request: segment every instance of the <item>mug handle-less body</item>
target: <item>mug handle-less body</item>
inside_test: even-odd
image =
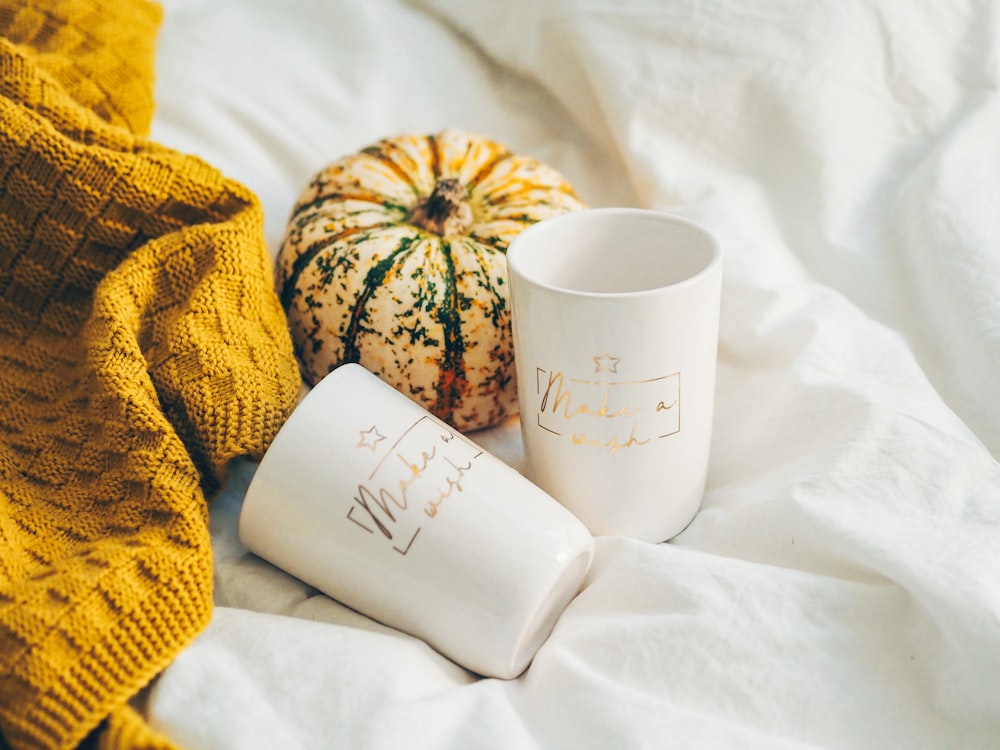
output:
[[[700,507],[707,473],[713,414],[722,264],[720,247],[711,234],[693,222],[659,212],[636,209],[592,209],[546,220],[524,231],[508,248],[521,425],[528,476],[582,519],[594,535],[623,535],[654,542],[668,540],[685,528]]]
[[[356,364],[343,366],[329,374],[308,394],[279,433],[257,469],[246,494],[239,522],[239,538],[251,551],[343,603],[383,623],[420,638],[456,662],[479,674],[511,679],[524,670],[582,584],[593,555],[593,539],[579,520],[520,474]]]

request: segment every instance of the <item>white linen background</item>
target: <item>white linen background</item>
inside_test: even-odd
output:
[[[246,553],[234,535],[240,500],[253,466],[237,464],[230,487],[212,505],[217,607],[212,624],[142,696],[140,706],[157,726],[188,748],[933,748],[1000,747],[1000,211],[1000,6],[996,2],[856,0],[566,0],[545,3],[431,0],[167,0],[159,53],[154,140],[200,156],[257,192],[265,206],[267,239],[276,252],[290,207],[313,171],[386,135],[459,127],[479,131],[561,168],[590,204],[662,208],[699,220],[721,236],[726,258],[712,459],[703,509],[688,529],[668,545],[600,537],[591,575],[524,677],[508,682],[475,678],[415,640],[365,619]],[[519,468],[521,443],[515,421],[472,438]]]

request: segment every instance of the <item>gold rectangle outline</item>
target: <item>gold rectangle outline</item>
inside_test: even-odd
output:
[[[657,377],[643,380],[623,381],[603,381],[587,380],[580,378],[569,377],[570,382],[592,385],[604,385],[608,386],[623,385],[637,385],[657,382],[680,376],[680,371],[676,371],[667,375]],[[539,377],[540,373],[548,373],[552,371],[536,366],[536,394],[541,392]]]

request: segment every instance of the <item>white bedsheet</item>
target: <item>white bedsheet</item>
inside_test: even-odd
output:
[[[259,193],[274,251],[295,197],[315,169],[386,135],[459,127],[479,131],[561,168],[590,204],[653,206],[700,220],[721,236],[726,256],[712,460],[703,509],[689,528],[668,545],[600,537],[591,575],[526,673],[515,681],[477,679],[414,639],[371,622],[245,552],[235,536],[236,520],[252,464],[242,463],[212,509],[217,609],[210,627],[149,687],[140,705],[155,725],[188,748],[496,748],[908,748],[1000,748],[1000,68],[1000,4],[994,1],[794,0],[461,0],[168,0],[160,45],[154,139],[206,159]],[[516,421],[472,437],[517,468],[523,459]]]

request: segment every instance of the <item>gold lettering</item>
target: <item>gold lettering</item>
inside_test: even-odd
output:
[[[419,476],[427,467],[431,460],[435,457],[436,449],[432,447],[429,453],[426,451],[421,451],[421,464],[419,465],[412,463],[401,454],[397,454],[397,456],[407,468],[411,470],[413,476]]]
[[[444,461],[457,471],[456,477],[446,477],[446,489],[439,490],[437,500],[429,501],[424,513],[431,517],[436,516],[439,505],[455,491],[461,492],[463,489],[461,483],[466,471],[472,469],[472,461],[462,466],[457,466],[450,458],[445,457]]]
[[[605,441],[599,438],[592,438],[583,433],[573,433],[572,440],[575,445],[585,445],[609,450],[610,454],[614,455],[618,450],[638,446],[644,445],[650,442],[649,438],[643,439],[636,436],[636,429],[634,424],[629,437],[625,442],[619,442],[617,438],[613,436],[609,439]]]
[[[608,405],[609,395],[609,391],[605,389],[602,395],[602,399],[600,407],[595,411],[591,409],[589,405],[585,403],[577,408],[574,412],[565,414],[567,418],[572,418],[579,415],[586,415],[597,416],[607,418],[613,418],[629,416],[633,416],[642,410],[640,409],[631,410],[627,405],[622,407],[617,411],[608,413],[610,410]]]
[[[399,507],[404,510],[408,507],[408,498],[407,493],[411,484],[416,481],[427,468],[436,453],[436,448],[432,447],[429,453],[426,451],[421,451],[421,463],[418,465],[409,461],[401,454],[397,453],[397,456],[400,460],[410,471],[410,476],[399,481],[399,487],[402,498],[402,503]]]
[[[400,508],[398,501],[385,488],[380,488],[377,496],[363,484],[358,486],[358,495],[354,497],[354,501],[364,509],[382,534],[388,539],[392,539],[392,534],[386,526],[373,510],[369,504],[370,500],[388,517],[389,521],[395,523],[395,517],[390,510],[387,499]],[[356,506],[352,506],[348,514],[348,518],[358,525],[373,533],[372,530],[350,515]]]
[[[367,484],[359,484],[346,518],[370,534],[380,535],[393,543],[393,549],[406,556],[420,528],[413,532],[399,515],[412,507],[422,507],[424,514],[432,518],[438,514],[442,502],[465,489],[465,477],[482,451],[472,455],[467,451],[474,446],[460,439],[460,435],[442,428],[423,434],[428,443],[422,447],[412,442],[409,447],[401,445],[402,439],[397,441],[398,449],[387,452],[399,461],[384,466],[381,461]],[[379,484],[375,477],[379,471],[384,471]],[[409,434],[421,419],[403,434]],[[466,457],[466,462],[462,463],[459,455]],[[461,449],[464,453],[451,456]]]
[[[566,419],[572,419],[578,416],[585,415],[607,418],[612,418],[633,416],[642,410],[638,408],[633,409],[625,405],[615,411],[609,406],[610,390],[604,389],[602,393],[600,406],[595,409],[589,404],[584,402],[574,408],[573,399],[573,391],[563,388],[565,376],[562,372],[550,372],[548,383],[540,404],[539,411],[545,412],[549,405],[550,395],[553,400],[550,413],[556,414],[562,408],[562,416]]]
[[[549,372],[549,381],[542,399],[540,407],[540,411],[544,412],[547,408],[549,397],[554,386],[556,389],[555,400],[552,407],[552,412],[556,413],[560,406],[564,401],[569,402],[572,398],[572,392],[568,390],[564,392],[562,388],[564,377],[563,372]],[[567,403],[566,411],[569,407]]]
[[[609,446],[612,456],[619,448],[629,448],[638,445],[644,445],[650,442],[650,438],[642,439],[637,438],[635,432],[635,425],[633,427],[628,440],[622,444],[618,444],[613,437],[611,441],[612,445]]]

